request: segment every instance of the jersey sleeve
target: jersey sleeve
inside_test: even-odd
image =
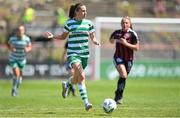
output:
[[[66,21],[63,28],[63,32],[69,32],[70,30],[68,26],[68,21]]]
[[[25,35],[25,40],[27,44],[27,45],[31,45],[31,40],[29,36]]]
[[[95,28],[93,23],[90,21],[89,22],[89,33],[91,33],[95,32]]]
[[[12,42],[12,38],[14,37],[10,37],[8,41],[8,44],[11,44]]]
[[[132,35],[133,40],[132,41],[133,44],[137,44],[139,42],[139,38],[136,32],[133,32]]]
[[[114,31],[110,36],[109,40],[110,39],[118,39],[117,34],[116,36],[117,32],[118,31]]]

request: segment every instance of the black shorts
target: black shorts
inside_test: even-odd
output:
[[[130,71],[133,65],[133,61],[132,60],[126,61],[123,59],[118,57],[114,57],[113,60],[114,65],[116,66],[120,64],[124,64],[127,72],[129,74]]]

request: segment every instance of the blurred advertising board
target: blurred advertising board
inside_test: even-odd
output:
[[[134,62],[133,66],[130,73],[129,77],[137,78],[152,77],[161,77],[165,78],[172,77],[179,78],[180,80],[180,61],[140,61],[138,62]],[[108,79],[114,79],[118,78],[119,75],[115,68],[113,63],[110,61],[105,61],[101,63],[101,78]]]

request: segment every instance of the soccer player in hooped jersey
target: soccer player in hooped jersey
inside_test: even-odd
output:
[[[61,35],[55,36],[50,32],[46,32],[44,35],[45,37],[54,39],[58,39],[62,40],[67,38],[68,45],[67,52],[67,59],[68,63],[72,66],[72,68],[74,71],[73,77],[71,81],[67,83],[63,83],[63,88],[62,95],[65,99],[67,95],[67,93],[68,84],[78,84],[78,88],[82,99],[84,103],[85,110],[88,111],[92,108],[92,104],[88,101],[88,96],[85,83],[85,74],[84,69],[86,68],[88,61],[89,55],[88,40],[90,36],[91,41],[96,45],[100,45],[97,41],[95,35],[95,30],[93,25],[91,21],[86,19],[85,18],[87,13],[85,5],[81,3],[77,3],[77,4],[71,6],[69,13],[69,15],[70,19],[66,21],[66,22],[64,26],[63,32]]]
[[[72,79],[74,72],[74,70],[71,66],[67,61],[66,55],[67,53],[68,43],[66,42],[64,46],[64,49],[61,60],[61,63],[64,63],[65,66],[67,71],[68,71],[70,78],[69,76],[68,81],[70,81],[69,83],[71,83],[71,79]],[[68,97],[72,91],[72,95],[75,96],[76,96],[75,91],[75,86],[71,84],[69,84],[68,91],[68,95],[67,93]],[[65,97],[67,96],[64,96],[64,93],[63,96]]]
[[[114,54],[113,61],[117,70],[119,74],[119,78],[117,84],[117,88],[115,92],[115,96],[114,99],[118,105],[123,103],[123,94],[125,87],[127,77],[132,67],[133,63],[133,52],[139,50],[139,40],[136,32],[133,30],[131,20],[129,17],[123,17],[121,21],[121,25],[122,29],[116,30],[111,34],[110,39],[109,38],[110,43],[116,43],[116,49]]]
[[[23,72],[22,74],[22,69],[25,67],[26,63],[26,54],[32,50],[32,47],[30,39],[26,34],[25,36],[25,27],[22,25],[20,25],[17,29],[16,36],[14,36],[10,37],[10,38],[7,44],[8,48],[11,52],[9,56],[9,61],[11,68],[12,66],[13,74],[13,84],[11,94],[12,96],[16,96],[18,91],[16,90],[18,89],[20,84],[22,80]]]

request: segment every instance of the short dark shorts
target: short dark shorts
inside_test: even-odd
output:
[[[116,66],[120,64],[124,64],[126,69],[127,73],[129,73],[133,65],[133,61],[132,60],[126,61],[123,59],[118,57],[114,57],[113,60],[114,65]]]

